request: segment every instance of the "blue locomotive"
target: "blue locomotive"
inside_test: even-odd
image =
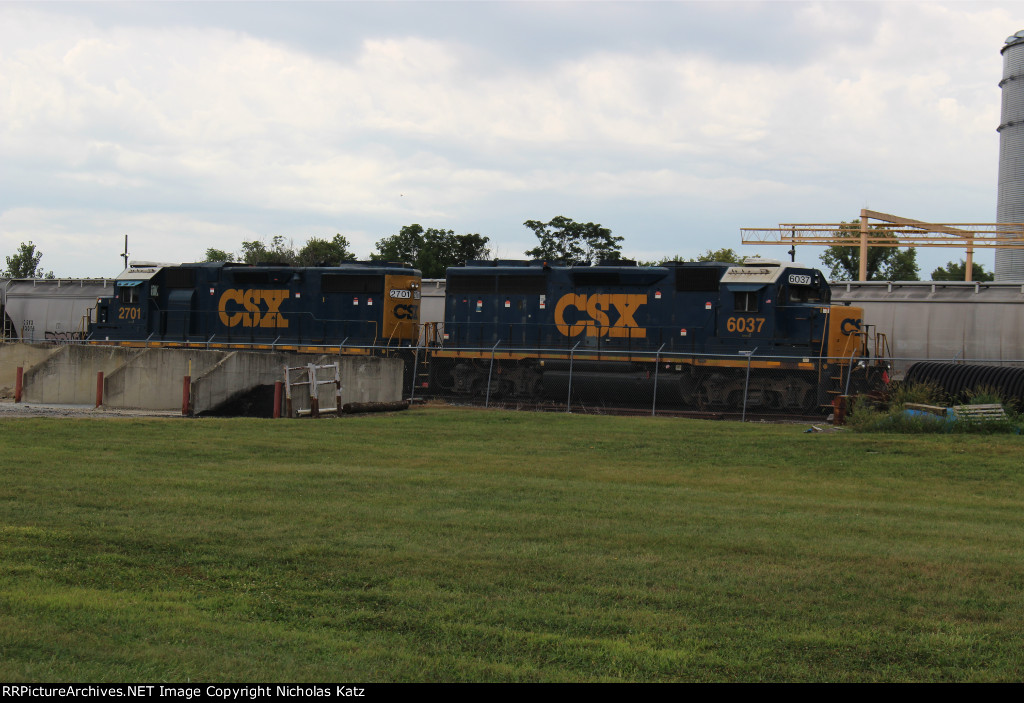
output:
[[[292,267],[284,265],[247,265],[221,262],[174,265],[134,264],[117,278],[112,295],[99,298],[87,338],[88,342],[129,346],[169,346],[326,351],[359,353],[369,347],[410,346],[419,336],[420,272],[402,265],[367,262],[319,267]]]
[[[367,262],[320,268],[216,263],[134,265],[117,278],[111,295],[99,298],[86,340],[96,344],[262,349],[365,354],[382,349],[405,350],[408,381],[414,373],[433,393],[530,399],[565,397],[566,386],[575,379],[575,392],[606,403],[655,385],[659,399],[671,405],[716,409],[738,407],[745,396],[749,407],[792,412],[824,405],[841,392],[877,386],[886,367],[869,348],[870,333],[861,308],[831,305],[830,287],[821,272],[808,267],[771,260],[748,260],[745,264],[679,263],[653,267],[631,265],[561,266],[538,261],[485,261],[447,270],[445,307],[440,336],[420,329],[421,273],[402,265]]]
[[[433,386],[452,393],[504,395],[535,398],[562,392],[572,363],[576,379],[589,376],[607,392],[617,384],[643,383],[658,375],[676,401],[687,406],[719,408],[736,407],[745,393],[749,404],[771,409],[804,410],[829,403],[853,368],[876,371],[882,366],[869,362],[868,335],[861,308],[830,305],[830,287],[821,272],[798,264],[758,259],[739,266],[712,262],[675,263],[651,268],[632,265],[560,266],[539,262],[490,261],[447,270],[443,335],[433,357],[452,361],[435,365]]]

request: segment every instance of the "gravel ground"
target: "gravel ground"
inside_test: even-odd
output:
[[[12,399],[0,399],[0,419],[11,417],[54,417],[93,418],[140,417],[159,417],[168,418],[181,417],[180,411],[164,411],[120,408],[94,408],[90,406],[74,405],[14,403]]]

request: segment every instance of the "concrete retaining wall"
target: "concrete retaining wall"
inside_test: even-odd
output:
[[[191,400],[192,414],[198,414],[209,411],[229,400],[243,394],[260,385],[272,385],[277,381],[284,381],[284,367],[302,365],[321,359],[322,357],[310,355],[293,355],[272,352],[260,353],[239,351],[225,353],[217,364],[198,377],[194,375],[192,382]]]
[[[313,362],[319,365],[332,364],[340,360],[341,403],[394,402],[403,399],[403,363],[400,359],[362,356],[346,356],[342,357],[322,357],[308,360],[303,363],[290,363],[291,368]],[[321,410],[336,407],[336,390],[333,384],[319,386],[317,397]],[[309,409],[309,386],[293,386],[292,391],[292,409]],[[333,369],[322,369],[318,372],[320,380],[333,379]],[[306,374],[293,372],[293,379],[306,379]],[[291,357],[297,361],[299,357]]]
[[[2,343],[0,347],[0,389],[10,389],[12,394],[16,383],[16,372],[18,367],[22,367],[26,371],[43,362],[48,358],[59,353],[62,348],[51,344]]]
[[[181,410],[183,379],[191,371],[191,407],[193,415],[206,412],[261,385],[270,386],[284,379],[284,368],[305,366],[310,363],[323,365],[341,362],[342,402],[394,402],[402,399],[404,363],[399,359],[357,356],[298,355],[276,352],[170,349],[133,349],[85,345],[55,347],[44,345],[10,344],[0,346],[0,362],[5,370],[10,366],[10,384],[13,388],[16,366],[24,367],[23,400],[30,403],[91,405],[95,402],[97,372],[104,372],[103,406],[155,410]],[[318,395],[321,408],[335,407],[335,386],[321,386]],[[309,408],[308,386],[293,387],[293,408]],[[320,378],[333,378],[333,372],[323,370]]]
[[[200,350],[172,349],[144,349],[137,352],[121,367],[107,376],[105,381],[103,402],[105,406],[159,410],[180,409],[182,404],[183,382],[185,375],[191,375],[193,379],[214,367],[225,356],[225,352]]]
[[[140,353],[139,351],[113,347],[69,345],[61,348],[54,354],[24,372],[24,382],[23,401],[33,403],[68,404],[90,405],[95,404],[97,373],[101,371],[107,376],[123,366],[131,357]],[[179,385],[179,404],[180,408],[180,389]]]

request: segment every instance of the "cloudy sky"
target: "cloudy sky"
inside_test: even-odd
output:
[[[888,2],[182,2],[86,3],[0,2],[0,255],[31,239],[44,254],[43,266],[61,276],[114,276],[127,233],[131,259],[199,261],[209,246],[237,252],[242,241],[282,234],[299,246],[311,236],[346,235],[359,257],[368,257],[376,241],[411,223],[489,236],[496,255],[516,259],[537,242],[521,222],[562,216],[601,223],[623,238],[626,255],[646,259],[726,247],[784,258],[784,247],[740,247],[740,228],[791,222],[832,222],[854,218],[862,207],[937,222],[995,221],[1002,40],[1024,26],[1024,4],[1017,2]],[[922,249],[922,273],[964,253],[954,250]],[[818,251],[807,248],[797,258],[816,265]],[[991,270],[993,254],[982,252],[977,258]]]

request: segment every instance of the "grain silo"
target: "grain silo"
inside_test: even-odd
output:
[[[997,208],[997,222],[1024,222],[1024,29],[1007,38],[1001,53],[1003,57],[1003,77],[999,84],[1002,92],[1001,122],[998,128],[1000,143]],[[1024,249],[997,248],[995,258],[995,281],[1000,282],[1024,282]]]

